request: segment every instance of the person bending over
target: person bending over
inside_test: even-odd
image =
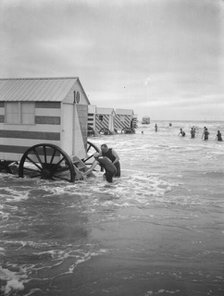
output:
[[[109,158],[105,156],[100,155],[99,153],[95,153],[94,156],[95,160],[92,165],[84,174],[84,176],[86,176],[90,174],[94,169],[97,165],[100,165],[105,171],[104,175],[107,182],[112,183],[113,181],[113,177],[116,175],[117,171],[117,170],[115,166]]]
[[[117,170],[117,172],[115,176],[116,177],[120,177],[121,175],[120,163],[119,159],[120,160],[118,155],[115,151],[115,150],[111,148],[107,148],[109,147],[105,144],[102,144],[101,147],[101,153],[99,153],[103,156],[105,156],[109,158],[115,166]]]

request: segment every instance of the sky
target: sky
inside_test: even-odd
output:
[[[144,116],[149,116],[155,120],[224,120],[224,0],[62,0],[0,0],[0,78],[29,77],[79,77],[91,103],[100,107],[108,107],[133,109],[140,119]]]

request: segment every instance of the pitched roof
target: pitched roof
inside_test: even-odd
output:
[[[117,109],[115,110],[116,114],[121,115],[134,115],[134,111],[131,109]]]
[[[66,77],[62,78],[22,78],[4,79],[0,79],[0,101],[59,101],[57,102],[63,101],[66,96],[76,82],[78,81],[83,91],[84,91],[78,77]]]
[[[115,113],[115,112],[114,108],[99,107],[97,107],[96,110],[97,114],[111,114]]]

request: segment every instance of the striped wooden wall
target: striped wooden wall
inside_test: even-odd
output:
[[[95,113],[88,113],[88,126],[89,126],[95,130]]]
[[[120,130],[124,128],[130,128],[131,124],[132,116],[130,115],[124,115],[116,114],[114,120],[114,127],[118,130]]]
[[[4,102],[0,102],[0,124],[3,123],[4,123],[5,113],[5,111]]]
[[[5,113],[4,102],[0,102],[0,159],[4,160],[8,160],[19,161],[21,157],[25,150],[32,146],[36,144],[44,143],[55,144],[60,146],[61,134],[61,102],[35,102],[35,116],[34,114],[35,124],[8,124],[4,123]]]
[[[103,119],[101,122],[100,117],[101,115],[99,114],[94,115],[96,116],[95,119],[95,128],[97,132],[101,132],[99,131],[103,128],[109,129],[110,131],[110,115],[104,114],[103,115]]]

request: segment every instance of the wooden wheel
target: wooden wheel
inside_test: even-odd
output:
[[[93,163],[95,159],[94,160],[94,155],[97,151],[99,154],[100,150],[97,146],[92,143],[88,141],[87,142],[87,154],[86,158],[82,159],[83,163],[84,162],[87,167],[91,167],[91,166]]]
[[[70,182],[74,182],[76,173],[74,167],[70,158],[62,149],[55,145],[51,144],[38,144],[29,148],[23,155],[20,162],[19,167],[19,177],[28,176],[32,178],[38,177],[42,179],[59,180],[64,180]]]

